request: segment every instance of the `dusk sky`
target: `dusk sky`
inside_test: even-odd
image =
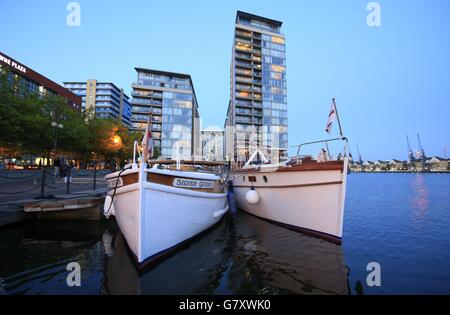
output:
[[[131,95],[131,83],[136,81],[135,66],[191,74],[198,99],[203,126],[216,125],[223,127],[229,96],[230,67],[235,15],[240,10],[282,21],[282,29],[286,37],[289,138],[290,145],[326,137],[325,129],[331,98],[335,96],[345,135],[350,139],[350,148],[355,157],[358,143],[364,159],[407,159],[405,135],[409,134],[412,147],[417,148],[416,133],[420,133],[426,154],[444,156],[444,145],[450,146],[450,2],[445,0],[377,1],[381,7],[381,27],[370,27],[366,24],[368,0],[340,1],[233,1],[152,1],[120,1],[80,0],[81,12],[81,27],[69,27],[66,22],[68,1],[44,1],[0,0],[0,51],[57,82],[93,79],[113,82]],[[337,125],[333,131],[337,136]]]

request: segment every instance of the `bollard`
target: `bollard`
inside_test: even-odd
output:
[[[41,193],[39,197],[36,198],[40,199],[45,199],[44,193],[45,183],[45,175],[46,171],[44,166],[42,169],[41,186]]]
[[[67,171],[66,177],[67,181],[66,186],[66,194],[69,194],[70,193],[70,189],[71,173],[71,168],[69,167]]]
[[[96,188],[96,165],[94,168],[93,186],[93,190],[97,189]]]

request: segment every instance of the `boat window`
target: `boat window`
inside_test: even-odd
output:
[[[267,183],[268,181],[267,177],[264,175],[263,178],[264,182]]]
[[[243,180],[245,183],[245,176],[243,176]]]
[[[256,181],[256,176],[248,176],[249,183],[250,182],[256,182],[257,180]]]

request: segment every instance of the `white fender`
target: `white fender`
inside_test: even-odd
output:
[[[112,197],[108,195],[107,195],[104,202],[104,206],[103,211],[106,218],[108,218],[112,215],[116,215],[115,214],[114,204],[111,205],[112,201]],[[108,211],[109,209],[109,213]]]
[[[256,190],[252,189],[248,190],[245,196],[245,198],[246,202],[253,205],[257,204],[260,200],[260,196],[258,192]]]

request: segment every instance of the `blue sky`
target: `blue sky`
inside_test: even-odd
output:
[[[355,156],[357,143],[364,159],[407,158],[405,135],[409,134],[413,147],[417,147],[416,132],[420,133],[427,155],[443,155],[443,147],[450,144],[450,2],[445,0],[378,1],[381,6],[381,27],[369,27],[366,22],[368,1],[359,0],[349,1],[263,1],[211,1],[198,0],[182,1],[121,1],[81,0],[81,27],[68,27],[66,23],[68,1],[47,1],[1,0],[0,5],[0,50],[28,66],[59,83],[92,78],[114,82],[130,94],[132,82],[136,80],[135,66],[187,73],[192,75],[199,103],[203,125],[223,125],[229,97],[229,77],[233,29],[236,10],[241,10],[283,21],[283,31],[286,36],[289,125],[289,145],[325,137],[324,131],[331,98],[336,97],[344,132],[351,142],[350,148]]]

